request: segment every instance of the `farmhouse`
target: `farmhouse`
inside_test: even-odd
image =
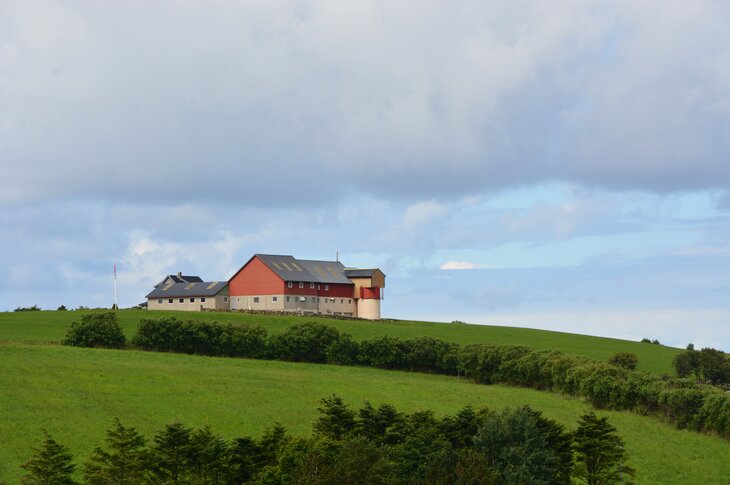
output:
[[[339,261],[301,260],[288,255],[274,255],[256,254],[237,271],[228,281],[230,296],[230,309],[268,310],[290,312],[327,314],[374,319],[380,319],[380,302],[385,284],[385,275],[378,269],[347,269]]]
[[[159,283],[155,287],[146,297],[148,301],[147,309],[152,310],[175,310],[198,311],[205,309],[229,309],[228,282],[204,282],[199,276],[186,276],[179,273],[175,275],[169,275]]]

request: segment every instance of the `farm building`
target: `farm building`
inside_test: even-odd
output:
[[[237,271],[228,281],[230,296],[230,306],[232,310],[243,309],[326,314],[373,319],[380,319],[380,302],[385,284],[385,275],[378,269],[347,269],[338,261],[300,260],[288,255],[272,255],[256,254]]]
[[[275,255],[255,254],[226,282],[204,282],[198,276],[170,275],[156,285],[154,290],[147,295],[149,310],[176,310],[199,311],[205,309],[258,310],[337,315],[373,319],[380,319],[380,305],[385,285],[385,274],[379,269],[345,268],[340,261],[300,260],[288,255]]]
[[[229,309],[227,282],[204,282],[199,276],[186,276],[179,273],[175,275],[169,275],[159,283],[155,287],[146,297],[148,302],[147,309],[152,310],[175,310],[198,311],[205,309]]]

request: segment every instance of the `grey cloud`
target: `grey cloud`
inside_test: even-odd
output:
[[[10,2],[0,22],[0,155],[1,203],[75,197],[174,203],[209,201],[241,206],[322,206],[358,192],[392,200],[456,196],[548,179],[623,189],[674,190],[730,186],[729,142],[730,104],[730,34],[724,26],[728,6],[713,1],[635,6],[633,2],[597,6],[575,1],[557,8],[538,2],[523,4],[497,1],[479,4],[347,4],[323,2],[180,4],[61,2],[42,3]]]

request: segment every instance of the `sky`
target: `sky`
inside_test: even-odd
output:
[[[385,317],[528,327],[639,340],[645,337],[670,345],[730,349],[730,28],[730,3],[711,1],[351,1],[131,1],[125,2],[0,0],[0,312],[35,304],[45,309],[111,306],[114,296],[113,263],[117,263],[119,305],[134,306],[167,274],[180,271],[212,280],[226,280],[255,253],[290,254],[303,259],[340,259],[350,267],[379,267],[388,275],[382,312]]]

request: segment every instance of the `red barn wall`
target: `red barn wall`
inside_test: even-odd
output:
[[[230,296],[265,295],[280,295],[285,293],[285,282],[265,265],[258,257],[254,257],[245,267],[230,280],[229,285]],[[308,290],[308,283],[305,285]]]

